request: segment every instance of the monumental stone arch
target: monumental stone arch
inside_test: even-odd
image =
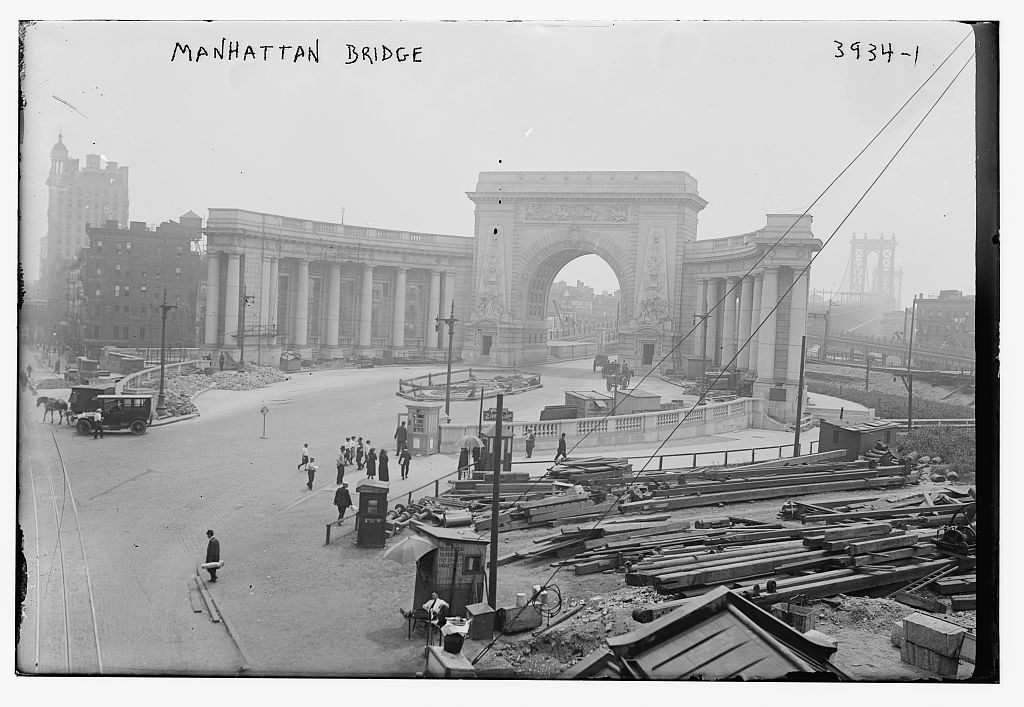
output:
[[[724,238],[697,241],[698,214],[708,203],[698,194],[697,181],[685,172],[481,172],[476,190],[467,194],[476,206],[473,279],[462,358],[477,365],[527,365],[547,360],[546,321],[549,289],[560,268],[581,255],[595,254],[606,260],[618,279],[623,303],[617,332],[618,354],[643,373],[655,366],[678,368],[689,359],[706,359],[708,367],[729,367],[756,376],[755,396],[768,399],[767,412],[786,420],[794,419],[801,340],[805,327],[809,272],[804,269],[822,243],[810,233],[811,217],[768,213],[765,226],[757,231]],[[707,333],[696,324],[709,311]]]

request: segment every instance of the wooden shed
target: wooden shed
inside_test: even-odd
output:
[[[901,428],[897,423],[885,420],[847,421],[835,418],[821,420],[820,424],[818,452],[838,450],[846,450],[845,461],[853,461],[872,448],[879,441],[887,445],[894,444],[896,437],[896,431]]]
[[[631,389],[619,389],[616,393],[615,415],[625,415],[659,411],[661,407],[661,396],[657,394],[637,388]]]
[[[432,592],[437,592],[440,598],[449,603],[451,616],[464,616],[466,605],[479,603],[484,599],[485,561],[489,541],[482,536],[466,530],[435,527],[417,524],[416,531],[437,545],[437,549],[428,552],[418,559],[413,602],[414,608],[419,608],[430,599]]]
[[[591,390],[592,391],[565,391],[565,405],[575,407],[579,412],[577,417],[598,417],[607,414],[614,404],[613,397],[605,393]]]

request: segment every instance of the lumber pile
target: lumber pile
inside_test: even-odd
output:
[[[530,528],[552,523],[595,518],[607,513],[613,509],[613,502],[603,502],[603,493],[577,493],[552,496],[535,500],[523,500],[516,502],[498,514],[498,527],[500,531]],[[491,527],[491,513],[487,511],[474,516],[474,525],[477,532],[489,531]]]
[[[891,500],[892,505],[886,508],[878,508],[865,504],[853,504],[849,503],[834,505],[834,503],[794,504],[804,506],[795,516],[805,523],[869,520],[893,520],[902,519],[919,526],[932,525],[941,525],[947,522],[952,515],[966,508],[974,501],[966,494],[948,489],[944,492],[922,492],[903,498]],[[780,515],[787,512],[785,507]]]
[[[584,459],[565,459],[553,466],[548,472],[547,477],[587,487],[598,485],[603,486],[610,486],[621,485],[632,480],[632,465],[624,458],[615,458],[596,457]]]
[[[847,462],[827,461],[795,464],[793,459],[781,462],[702,470],[696,473],[679,474],[676,483],[653,483],[644,497],[619,504],[622,513],[645,513],[772,498],[788,497],[844,490],[886,488],[904,486],[906,479],[903,466],[868,468],[866,461]]]

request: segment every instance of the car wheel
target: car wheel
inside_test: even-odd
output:
[[[138,435],[143,434],[146,430],[147,426],[144,420],[133,420],[130,425],[129,428],[132,434]]]
[[[79,419],[76,424],[76,429],[79,433],[86,434],[92,431],[92,426],[89,420],[85,419]]]

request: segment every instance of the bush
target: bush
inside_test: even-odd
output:
[[[958,475],[961,482],[973,483],[975,479],[976,465],[976,432],[975,428],[955,427],[927,427],[915,429],[910,433],[897,434],[896,449],[899,455],[904,455],[914,451],[922,455],[942,457],[942,464],[949,464]]]
[[[886,419],[906,419],[908,396],[866,391],[852,386],[844,386],[824,381],[810,380],[806,383],[808,391],[852,401],[867,407],[876,409],[875,416]],[[975,411],[973,407],[940,402],[920,397],[915,397],[913,407],[913,418],[918,419],[959,419],[975,417]]]

